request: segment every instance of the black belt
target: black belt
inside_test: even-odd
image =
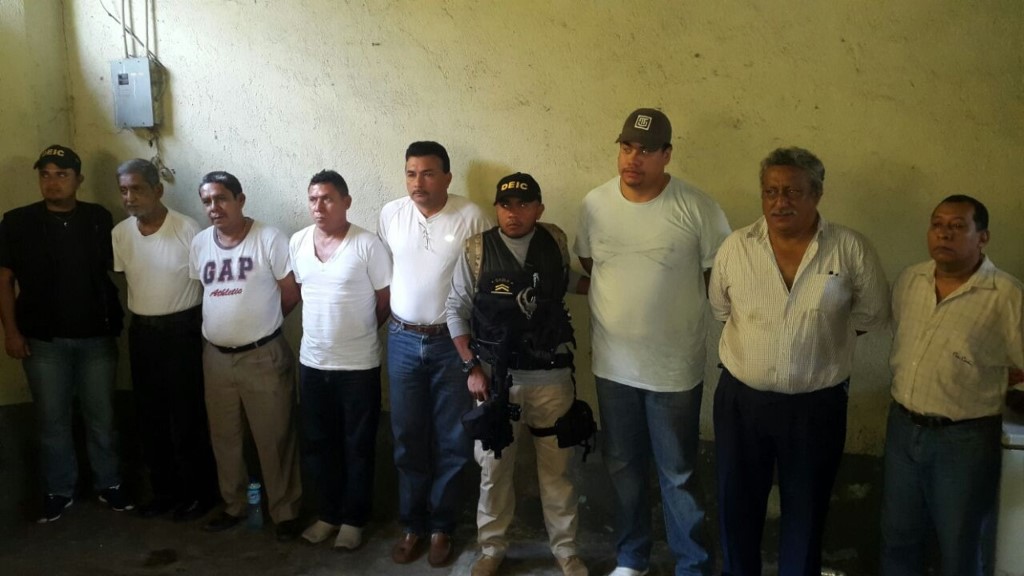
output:
[[[185,323],[201,319],[201,306],[195,306],[188,309],[164,315],[145,315],[133,314],[132,319],[133,325],[160,327],[172,324],[178,324]]]
[[[922,427],[931,428],[943,427],[974,422],[989,419],[995,419],[1002,417],[999,415],[986,416],[960,420],[954,420],[950,418],[942,416],[935,416],[920,414],[912,411],[896,401],[896,407],[909,418],[914,425]]]
[[[573,360],[574,360],[573,354],[569,353],[562,353],[551,355],[549,360],[545,361],[542,359],[513,353],[509,360],[509,369],[530,371],[535,370],[547,370],[567,368],[570,367],[574,368]]]
[[[393,322],[403,330],[410,331],[430,336],[435,336],[441,334],[447,334],[449,331],[447,324],[436,324],[428,325],[407,323],[403,321],[393,318]]]
[[[229,347],[221,346],[211,343],[211,344],[222,353],[229,354],[239,353],[249,351],[263,346],[281,335],[282,329],[279,327],[273,332],[271,334],[251,343],[235,347]]]

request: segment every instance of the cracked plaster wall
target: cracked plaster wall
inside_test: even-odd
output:
[[[204,221],[194,189],[202,173],[223,168],[238,174],[248,194],[247,213],[291,232],[307,224],[303,197],[309,176],[323,167],[337,168],[347,179],[355,197],[350,219],[372,229],[380,206],[403,193],[403,151],[412,139],[436,139],[449,147],[455,176],[452,191],[489,206],[497,178],[516,169],[533,173],[545,189],[546,217],[575,236],[577,208],[585,192],[615,175],[615,139],[625,115],[637,106],[660,106],[674,122],[675,148],[669,170],[699,185],[720,202],[735,228],[759,217],[757,163],[772,147],[797,144],[815,151],[828,167],[822,215],[866,233],[878,249],[891,280],[902,267],[925,258],[924,231],[930,208],[945,195],[966,191],[982,198],[993,212],[990,254],[997,264],[1018,276],[1024,275],[1024,240],[1018,223],[1024,207],[1018,172],[1024,153],[1024,5],[1016,0],[970,3],[915,0],[898,3],[737,2],[656,1],[619,3],[524,0],[520,2],[305,0],[248,1],[152,0],[154,19],[150,45],[169,71],[160,152],[176,179],[167,186],[167,204]],[[71,111],[54,136],[22,124],[22,137],[2,139],[4,170],[12,157],[25,164],[40,147],[68,136],[82,155],[88,180],[83,190],[120,214],[112,173],[120,159],[154,155],[143,134],[114,129],[108,61],[122,57],[121,31],[96,0],[65,0],[64,12]],[[888,334],[870,334],[860,339],[852,385],[848,451],[880,453],[888,392]],[[587,352],[585,300],[572,302],[578,322],[582,394],[593,399]],[[709,435],[717,332],[711,335],[702,429]],[[0,93],[0,104],[32,108],[33,90]],[[32,76],[32,69],[4,58],[0,70],[7,77]],[[136,31],[143,36],[142,0],[129,2]],[[6,33],[8,6],[23,7],[30,3],[0,0]],[[292,342],[298,342],[298,317],[287,322]],[[0,373],[21,377],[6,358]],[[0,122],[19,115],[5,111]]]

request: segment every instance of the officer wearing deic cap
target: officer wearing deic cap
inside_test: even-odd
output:
[[[531,175],[517,172],[498,181],[495,199],[498,226],[466,240],[466,250],[456,265],[447,306],[447,325],[463,364],[470,393],[480,403],[494,393],[479,361],[507,364],[513,380],[508,400],[521,406],[521,417],[512,427],[513,442],[499,456],[476,441],[475,458],[481,468],[481,486],[477,516],[478,540],[483,552],[472,567],[472,576],[495,575],[508,547],[506,532],[514,516],[515,498],[513,487],[517,441],[532,429],[549,428],[568,411],[574,399],[569,343],[574,339],[564,299],[568,281],[569,259],[564,231],[552,224],[537,222],[544,211],[540,187]],[[537,458],[537,471],[550,548],[564,574],[571,576],[587,576],[587,568],[577,554],[575,538],[578,524],[576,491],[570,476],[571,448],[560,448],[555,436],[533,437]]]

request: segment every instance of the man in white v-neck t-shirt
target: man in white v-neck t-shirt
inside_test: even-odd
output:
[[[346,181],[336,171],[324,170],[313,176],[307,189],[308,207],[314,223],[291,236],[289,251],[293,268],[303,301],[303,335],[300,348],[300,411],[303,430],[303,466],[318,489],[318,520],[303,531],[303,538],[313,544],[321,543],[337,532],[333,547],[350,551],[362,545],[362,531],[369,520],[373,498],[375,443],[381,404],[380,375],[381,346],[377,330],[389,316],[391,260],[377,235],[348,221],[347,212],[352,202]]]

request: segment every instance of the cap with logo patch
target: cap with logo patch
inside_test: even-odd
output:
[[[81,161],[78,155],[72,149],[58,145],[51,145],[42,152],[33,166],[33,169],[40,169],[48,164],[52,163],[61,168],[67,168],[74,169],[76,173],[81,173]]]
[[[672,137],[671,123],[665,114],[659,110],[650,108],[640,108],[631,113],[624,123],[622,130],[616,141],[617,143],[626,142],[636,143],[645,148],[659,149],[666,145],[670,145]]]
[[[498,204],[507,198],[514,197],[526,202],[535,201],[541,201],[541,190],[539,185],[531,175],[525,173],[517,172],[501,179],[497,184],[494,204]]]

